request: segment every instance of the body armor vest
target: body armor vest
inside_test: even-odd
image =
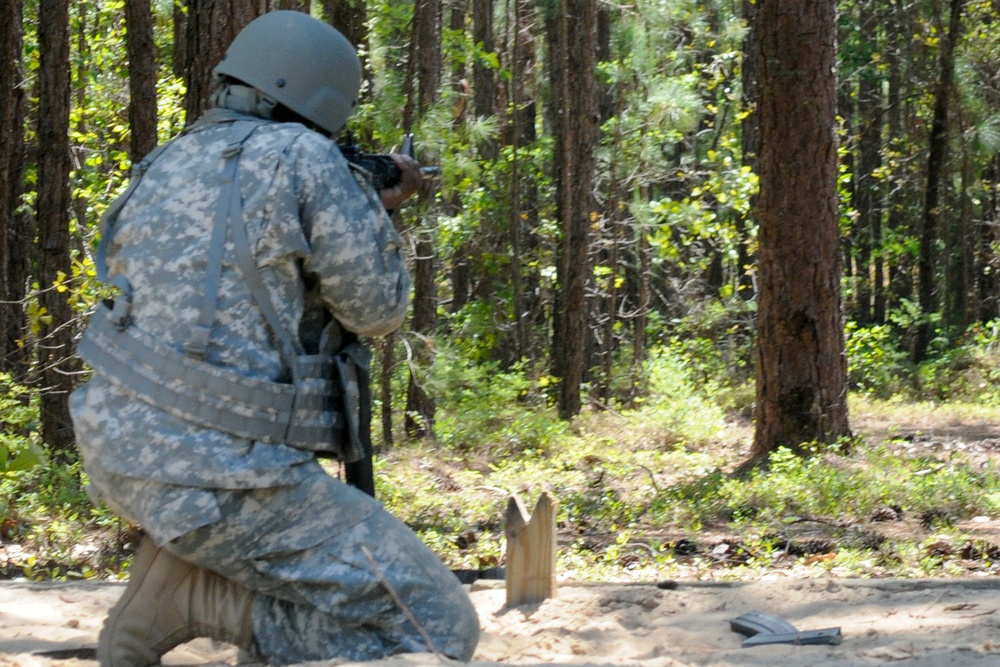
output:
[[[182,353],[141,330],[129,313],[133,290],[123,275],[108,279],[106,257],[119,215],[147,169],[169,144],[163,144],[133,168],[128,189],[110,206],[104,217],[103,232],[96,258],[98,277],[122,291],[114,301],[103,301],[97,307],[78,346],[79,355],[98,372],[135,397],[174,416],[206,428],[220,430],[239,437],[273,443],[282,443],[352,463],[367,454],[360,437],[361,391],[366,386],[370,352],[356,341],[342,348],[339,324],[334,320],[324,330],[318,354],[305,354],[297,338],[283,327],[257,269],[242,216],[242,205],[237,176],[242,145],[265,121],[222,113],[219,122],[233,121],[225,153],[222,185],[211,234],[204,296],[198,320]],[[254,300],[279,346],[279,351],[292,379],[290,383],[257,380],[211,364],[204,360],[216,311],[226,235],[231,234],[239,268]]]

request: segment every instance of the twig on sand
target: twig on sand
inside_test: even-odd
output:
[[[443,662],[448,662],[447,658],[438,650],[430,636],[418,621],[416,617],[393,588],[378,565],[367,546],[362,546],[361,549],[365,556],[368,560],[376,576],[385,588],[395,603],[420,634],[430,650],[437,658]]]

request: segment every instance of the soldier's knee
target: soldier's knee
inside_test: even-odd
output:
[[[451,620],[449,629],[442,638],[442,645],[437,647],[439,651],[454,659],[462,661],[468,661],[472,658],[480,638],[480,622],[476,610],[468,596],[462,591],[461,595],[456,596],[453,603],[450,599],[448,613]]]

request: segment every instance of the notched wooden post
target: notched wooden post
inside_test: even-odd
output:
[[[514,606],[540,602],[556,595],[555,565],[556,561],[556,511],[559,504],[549,492],[543,492],[536,505],[532,517],[528,515],[521,498],[516,494],[509,498],[506,515],[506,583],[507,605]]]

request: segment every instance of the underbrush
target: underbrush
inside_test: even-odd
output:
[[[783,448],[771,455],[770,470],[740,478],[729,474],[747,448],[729,439],[650,448],[640,441],[622,439],[602,441],[587,432],[608,429],[609,416],[590,414],[577,421],[577,433],[550,445],[548,455],[493,461],[473,461],[430,446],[395,452],[381,461],[383,487],[397,491],[384,496],[392,510],[408,522],[454,567],[487,568],[502,562],[503,516],[509,495],[519,493],[530,508],[542,490],[551,491],[559,503],[559,573],[565,578],[593,580],[657,580],[677,578],[750,578],[778,568],[809,576],[828,573],[844,576],[948,576],[997,571],[1000,548],[1000,483],[997,472],[1000,449],[987,446],[968,457],[960,448],[945,450],[940,441],[867,443],[860,440],[849,455],[822,451],[804,459]],[[621,434],[644,423],[641,411],[623,418],[637,421],[613,426]]]
[[[666,344],[652,355],[641,376],[646,393],[640,400],[590,407],[572,422],[559,421],[548,395],[552,380],[524,369],[464,363],[442,346],[430,385],[439,397],[435,438],[380,448],[376,463],[378,497],[452,567],[480,569],[503,565],[505,544],[503,520],[510,497],[518,493],[530,509],[544,490],[558,500],[559,577],[581,580],[746,579],[781,569],[797,576],[954,576],[997,572],[1000,567],[1000,400],[992,400],[993,386],[975,391],[975,377],[990,378],[996,364],[990,344],[964,348],[974,365],[936,360],[937,394],[952,397],[949,403],[917,401],[923,394],[871,389],[907,376],[905,367],[872,351],[885,342],[877,332],[854,340],[852,359],[868,354],[867,367],[852,362],[851,416],[857,435],[850,448],[817,448],[805,459],[783,449],[772,454],[767,472],[733,475],[750,450],[751,429],[742,374],[720,377],[721,357],[712,357],[706,343]],[[39,462],[0,472],[0,577],[61,578],[119,577],[137,531],[105,509],[92,507],[81,489],[85,479],[79,464]],[[7,411],[5,431],[22,439],[6,446],[18,452],[36,439],[36,407],[19,399],[19,411]],[[916,374],[894,386],[919,387]]]

